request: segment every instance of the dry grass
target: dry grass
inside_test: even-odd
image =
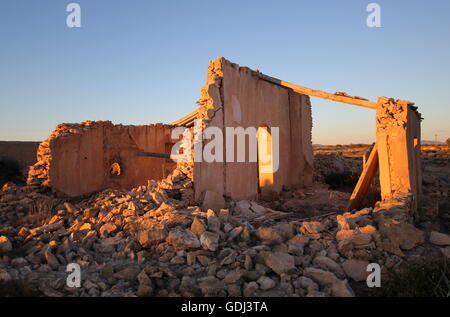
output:
[[[380,288],[374,290],[372,295],[386,297],[450,297],[450,264],[448,259],[433,259],[415,263],[408,263],[402,269],[389,272],[388,274],[387,281],[383,282]]]
[[[42,296],[41,292],[40,292],[34,287],[29,286],[27,282],[23,280],[11,280],[9,281],[0,281],[0,297],[37,297]]]
[[[18,225],[28,225],[32,224],[33,225],[38,226],[42,225],[50,220],[54,216],[55,212],[55,207],[61,203],[61,200],[57,199],[47,198],[49,199],[39,199],[34,201],[30,208],[28,214],[24,217],[18,220]]]

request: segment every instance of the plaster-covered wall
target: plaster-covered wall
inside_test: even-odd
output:
[[[395,100],[384,97],[380,97],[378,101],[379,105],[377,112],[377,132],[377,140],[379,156],[381,194],[382,200],[388,200],[397,196],[407,193],[411,194],[413,198],[412,205],[412,212],[415,213],[417,209],[417,203],[421,194],[422,173],[420,148],[421,132],[421,116],[411,102],[400,100]]]
[[[150,179],[158,180],[172,170],[174,164],[166,159],[138,156],[140,151],[163,153],[169,153],[172,143],[170,138],[171,126],[161,124],[137,126],[114,125],[108,121],[88,122],[78,124],[60,124],[49,138],[40,144],[37,155],[38,162],[30,168],[28,180],[28,184],[49,186],[56,192],[69,196],[79,196],[109,188],[130,188],[134,186],[145,184]],[[114,162],[120,166],[120,175],[111,173],[111,166]]]
[[[222,58],[218,58],[209,63],[207,82],[202,89],[202,97],[199,103],[200,107],[199,117],[206,120],[205,126],[213,126],[218,127],[223,131],[224,139],[226,144],[226,127],[244,127],[242,128],[265,126],[279,128],[279,169],[273,175],[273,184],[260,188],[263,195],[269,195],[279,193],[283,186],[306,186],[312,184],[313,164],[311,137],[312,120],[311,115],[311,107],[309,97],[294,92],[290,89],[260,79],[257,73],[246,67],[241,67]],[[196,198],[200,200],[206,191],[212,191],[221,196],[227,196],[235,200],[256,198],[259,194],[258,168],[256,162],[248,162],[248,155],[247,162],[239,162],[211,163],[203,162],[195,163],[194,170],[194,178]],[[226,154],[226,148],[224,154],[224,162]]]

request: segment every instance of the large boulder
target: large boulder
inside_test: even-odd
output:
[[[392,253],[401,256],[405,256],[401,250],[409,250],[420,244],[424,244],[424,237],[423,232],[412,225],[406,222],[400,222],[395,220],[391,220],[385,222],[379,226],[379,231],[381,235],[381,247],[385,250]]]
[[[8,252],[12,250],[12,245],[8,238],[5,236],[0,236],[0,254],[2,254]]]
[[[266,265],[279,275],[281,275],[285,273],[289,274],[295,271],[295,258],[287,253],[281,252],[269,252],[261,252],[261,255]]]
[[[310,278],[315,281],[321,285],[332,285],[337,282],[338,279],[334,273],[320,269],[319,269],[312,267],[308,267],[303,272],[305,276]]]
[[[141,246],[145,248],[149,248],[163,241],[167,238],[168,234],[168,233],[164,226],[160,226],[156,225],[150,229],[139,231],[137,239]]]
[[[362,281],[366,280],[369,273],[367,271],[367,266],[369,265],[368,261],[354,260],[347,260],[343,262],[342,267],[346,275],[351,278],[355,281]]]
[[[440,246],[449,246],[450,244],[450,235],[434,231],[432,231],[430,235],[430,239],[429,239],[431,243]]]

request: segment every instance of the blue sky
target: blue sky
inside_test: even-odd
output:
[[[236,63],[260,70],[269,75],[304,86],[331,92],[342,91],[374,100],[381,95],[415,101],[423,116],[423,138],[434,140],[436,133],[441,141],[450,137],[450,0],[412,1],[400,0],[378,1],[382,10],[382,28],[368,28],[366,6],[372,1],[354,0],[278,1],[254,0],[227,1],[179,0],[154,1],[150,0],[80,0],[76,1],[54,0],[0,0],[0,140],[44,140],[58,123],[91,120],[110,120],[115,123],[142,124],[173,121],[195,109],[206,74],[208,61],[223,56]],[[313,98],[313,142],[324,144],[373,142],[375,133],[375,114],[372,110]],[[81,5],[81,28],[67,28],[65,8],[72,1]]]

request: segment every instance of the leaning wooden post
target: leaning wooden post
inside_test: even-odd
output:
[[[421,170],[420,137],[420,128],[421,116],[412,102],[407,101],[390,99],[385,97],[378,98],[378,107],[376,117],[376,132],[379,161],[381,195],[382,201],[394,198],[398,198],[405,194],[410,194],[412,197],[412,205],[411,216],[416,216],[418,201],[421,194],[422,173]]]
[[[351,196],[350,200],[346,209],[349,211],[359,208],[364,200],[364,199],[376,173],[379,165],[378,156],[377,144],[375,144],[364,167],[356,186]]]

